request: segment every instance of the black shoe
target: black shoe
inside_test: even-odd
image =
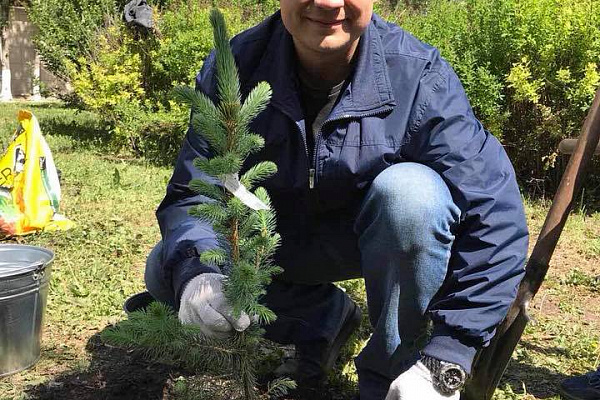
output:
[[[566,379],[561,382],[559,391],[563,398],[571,400],[600,400],[600,367],[597,371],[588,373],[584,375],[577,376]]]
[[[333,367],[340,353],[342,347],[348,340],[352,334],[360,325],[362,318],[362,314],[360,308],[352,300],[348,299],[349,303],[348,310],[340,331],[337,336],[330,345],[314,344],[307,343],[296,346],[296,350],[294,356],[285,360],[273,373],[278,377],[286,376],[294,379],[298,385],[299,389],[314,388],[318,388],[324,381],[328,373]]]

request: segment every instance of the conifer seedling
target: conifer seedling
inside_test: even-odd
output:
[[[175,92],[177,98],[191,107],[191,125],[195,134],[200,134],[209,144],[213,157],[194,160],[194,166],[213,178],[211,181],[196,179],[189,183],[191,189],[209,200],[192,208],[189,214],[211,223],[217,236],[219,247],[201,253],[200,260],[204,263],[218,266],[228,278],[225,282],[225,294],[238,317],[242,311],[251,316],[253,323],[246,331],[236,333],[229,339],[217,339],[204,337],[199,328],[192,325],[181,325],[170,307],[157,303],[151,304],[146,310],[131,313],[128,319],[102,335],[110,343],[141,349],[146,356],[153,360],[180,365],[201,372],[221,373],[228,371],[238,378],[246,399],[256,399],[256,370],[257,350],[262,338],[263,331],[260,326],[272,322],[276,314],[258,301],[274,275],[282,270],[273,264],[273,256],[281,237],[275,232],[275,219],[266,190],[256,184],[276,172],[275,164],[267,161],[258,163],[239,176],[243,164],[248,155],[261,149],[265,145],[262,137],[249,131],[249,123],[266,108],[271,96],[270,86],[265,82],[259,83],[242,102],[239,79],[223,15],[215,8],[209,16],[213,28],[216,56],[217,103],[213,103],[206,95],[190,87],[178,87]],[[269,394],[282,394],[295,387],[294,381],[281,379],[269,384]]]

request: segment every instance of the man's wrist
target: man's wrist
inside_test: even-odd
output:
[[[436,325],[429,343],[422,349],[421,354],[433,357],[437,359],[451,362],[460,365],[470,375],[471,369],[474,358],[479,347],[475,342],[468,342],[463,338],[459,338],[459,335],[446,326],[442,325]]]
[[[195,257],[196,258],[187,258],[180,261],[176,268],[173,269],[172,278],[172,282],[176,305],[178,310],[180,304],[181,298],[186,285],[195,277],[201,274],[209,272],[215,272],[213,269],[206,266],[200,262],[199,258]]]
[[[462,389],[468,377],[467,372],[460,365],[435,358],[430,356],[424,355],[421,359],[421,363],[428,369],[431,374],[432,381],[436,389],[441,393],[445,395],[451,395]]]

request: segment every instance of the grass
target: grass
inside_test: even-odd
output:
[[[111,322],[122,317],[121,307],[126,297],[143,289],[143,271],[146,255],[160,237],[153,213],[163,196],[170,173],[169,169],[154,167],[140,160],[123,160],[104,153],[93,141],[78,140],[77,133],[85,137],[101,125],[96,116],[62,108],[58,105],[34,107],[28,106],[39,119],[61,175],[63,195],[62,212],[77,224],[76,228],[65,232],[44,233],[23,238],[21,242],[50,248],[55,254],[43,342],[43,355],[41,361],[30,371],[0,380],[0,399],[19,398],[26,386],[49,380],[63,372],[84,367],[88,358],[85,347],[90,337]],[[2,106],[0,114],[4,121],[16,120],[16,111],[22,104]],[[54,127],[44,130],[44,126]]]
[[[0,380],[0,399],[54,398],[50,395],[70,384],[79,399],[88,399],[94,392],[107,398],[130,398],[103,391],[96,378],[103,373],[106,382],[113,378],[109,371],[130,366],[129,372],[146,369],[155,374],[152,366],[140,364],[128,353],[116,353],[118,357],[99,358],[95,336],[107,326],[123,318],[122,303],[128,296],[143,289],[143,273],[146,255],[161,236],[153,213],[163,196],[171,170],[140,159],[120,158],[102,150],[105,136],[101,121],[93,114],[76,112],[56,103],[25,106],[36,114],[62,173],[63,213],[78,225],[75,229],[64,232],[44,233],[23,238],[21,242],[50,248],[56,253],[42,344],[42,358],[32,369]],[[581,209],[569,219],[554,257],[548,278],[530,309],[532,320],[496,394],[495,400],[516,399],[560,399],[556,394],[557,383],[564,377],[588,371],[598,364],[600,353],[600,213]],[[350,398],[356,378],[351,359],[365,342],[369,332],[366,321],[359,334],[347,349],[330,382],[340,398]],[[200,398],[194,388],[197,382],[176,371],[163,372],[164,384],[169,389],[163,399]],[[533,243],[549,207],[549,201],[527,200],[526,207]],[[16,110],[26,104],[0,105],[0,140],[7,141],[16,125]],[[360,280],[343,283],[344,288],[365,308],[364,286]],[[132,381],[120,388],[123,392],[140,390],[144,383]]]
[[[0,114],[0,143],[4,149],[18,126],[17,113],[19,109],[26,108],[34,113],[39,122],[43,132],[55,133],[64,144],[66,138],[71,138],[78,142],[77,148],[101,146],[107,142],[109,138],[108,127],[104,122],[91,112],[74,110],[65,107],[62,103],[55,101],[33,102],[15,102],[2,104]],[[61,151],[60,147],[53,151]]]

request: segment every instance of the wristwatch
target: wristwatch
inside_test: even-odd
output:
[[[464,385],[467,378],[467,373],[462,367],[456,364],[440,360],[429,356],[423,355],[421,361],[428,369],[431,373],[432,380],[435,387],[439,392],[445,395],[450,395],[460,390]]]

